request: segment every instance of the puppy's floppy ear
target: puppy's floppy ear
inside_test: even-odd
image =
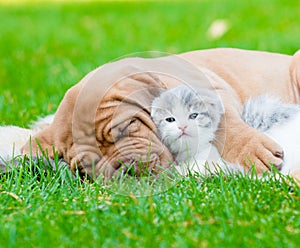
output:
[[[294,84],[298,87],[298,91],[300,91],[300,50],[299,50],[293,55],[290,67],[290,77],[291,79],[293,84]]]

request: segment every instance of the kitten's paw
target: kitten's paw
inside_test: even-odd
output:
[[[280,170],[282,166],[283,162],[283,151],[281,147],[273,140],[265,135],[253,129],[238,133],[231,139],[227,139],[227,143],[224,148],[223,157],[228,161],[232,163],[238,163],[250,169],[253,165],[257,173],[261,173],[270,169],[271,165],[275,166]]]

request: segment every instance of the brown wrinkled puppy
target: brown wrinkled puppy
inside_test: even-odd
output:
[[[170,88],[183,83],[198,87],[213,88],[221,95],[225,109],[225,114],[220,126],[216,143],[221,154],[229,162],[249,165],[249,159],[256,164],[258,173],[268,169],[270,162],[278,165],[282,163],[283,152],[280,146],[261,133],[247,126],[241,119],[242,104],[250,97],[267,93],[279,96],[286,102],[299,102],[300,63],[300,53],[290,56],[271,53],[230,49],[211,49],[186,53],[178,55],[152,59],[130,58],[107,64],[90,73],[80,82],[67,92],[57,111],[53,124],[33,137],[32,142],[32,154],[39,153],[35,140],[38,139],[42,148],[48,151],[49,156],[53,157],[53,147],[70,165],[72,170],[79,168],[82,173],[87,173],[93,178],[103,173],[108,179],[117,172],[126,170],[126,165],[133,164],[137,174],[141,173],[138,161],[143,161],[145,166],[154,171],[161,170],[157,165],[168,167],[172,157],[170,153],[158,139],[154,124],[150,118],[149,107],[154,97],[158,96],[162,88]],[[30,153],[30,141],[23,148],[23,153]]]

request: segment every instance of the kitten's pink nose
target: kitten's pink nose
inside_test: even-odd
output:
[[[188,126],[183,126],[178,128],[183,132],[184,132],[187,127]]]

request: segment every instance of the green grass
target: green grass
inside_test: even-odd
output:
[[[297,247],[300,242],[300,188],[280,181],[265,182],[242,176],[222,176],[203,179],[195,177],[170,179],[148,187],[147,182],[132,180],[123,182],[91,183],[70,176],[63,169],[57,172],[31,171],[29,165],[0,177],[0,247],[7,247],[205,247]],[[66,90],[77,82],[88,72],[100,65],[127,54],[148,51],[175,53],[191,50],[218,47],[235,47],[291,54],[300,48],[299,15],[300,1],[261,1],[257,0],[239,1],[226,1],[172,2],[165,3],[137,2],[103,3],[49,3],[12,5],[0,4],[0,124],[11,124],[25,126],[38,117],[55,111]],[[226,19],[230,24],[230,30],[219,39],[211,40],[206,35],[207,29],[215,19]],[[143,193],[149,196],[137,197]]]
[[[3,176],[0,181],[2,186],[0,195],[1,209],[1,228],[0,235],[2,243],[12,246],[31,247],[43,246],[52,247],[93,247],[97,246],[112,247],[221,247],[241,246],[246,247],[296,247],[300,240],[299,235],[299,227],[300,189],[275,180],[266,182],[240,175],[227,177],[221,175],[203,179],[199,177],[181,178],[179,177],[162,181],[159,185],[167,185],[166,190],[157,190],[155,185],[151,187],[153,193],[149,195],[149,188],[135,180],[125,180],[121,182],[97,183],[90,184],[77,178],[72,178],[66,170],[62,169],[58,172],[51,171],[46,173],[39,169],[33,174],[28,166],[18,171],[14,170]],[[124,186],[129,187],[125,192]]]

